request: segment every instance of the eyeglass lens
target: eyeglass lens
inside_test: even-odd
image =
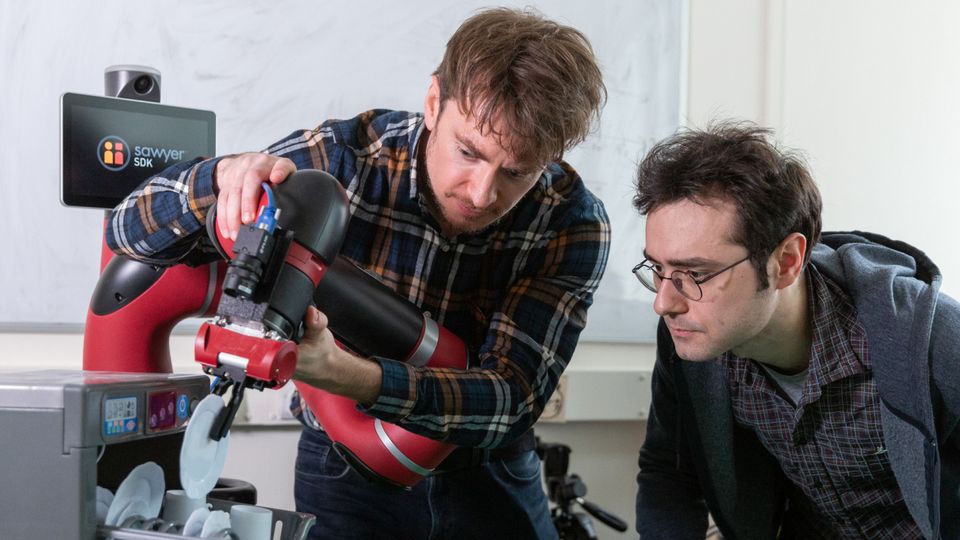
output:
[[[700,291],[698,286],[691,276],[682,272],[677,272],[669,277],[676,289],[685,297],[696,300],[700,297]],[[657,293],[661,282],[661,277],[651,268],[644,265],[636,269],[635,273],[643,285],[651,291]]]

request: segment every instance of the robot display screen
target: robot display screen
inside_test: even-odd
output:
[[[215,114],[210,111],[184,108],[134,100],[66,93],[61,100],[62,137],[61,148],[61,200],[64,205],[103,208],[112,208],[146,179],[176,163],[215,155]]]

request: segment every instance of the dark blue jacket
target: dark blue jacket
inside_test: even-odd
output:
[[[867,335],[880,402],[883,430],[891,464],[908,509],[926,538],[960,539],[960,373],[960,303],[939,293],[940,271],[922,252],[906,244],[868,233],[825,233],[810,257],[817,270],[843,287],[852,300]],[[668,330],[661,321],[658,333],[657,359],[653,379],[653,397],[645,441],[639,453],[637,529],[642,539],[703,540],[708,509],[727,539],[776,539],[789,488],[778,464],[753,434],[734,423],[725,370],[719,362],[687,362],[677,356]]]

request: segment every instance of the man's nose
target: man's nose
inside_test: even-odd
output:
[[[688,299],[681,294],[672,281],[668,279],[663,279],[659,285],[654,302],[654,308],[656,313],[661,316],[674,315],[686,312]]]
[[[483,209],[488,207],[494,203],[497,197],[496,190],[496,184],[497,168],[484,166],[477,169],[471,179],[468,189],[468,193],[472,206],[478,209]]]

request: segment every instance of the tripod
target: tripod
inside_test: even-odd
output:
[[[617,516],[584,499],[588,488],[577,474],[567,474],[571,449],[566,445],[555,443],[543,443],[537,438],[537,453],[544,465],[544,473],[549,499],[557,505],[551,511],[552,519],[561,540],[589,540],[597,538],[591,518],[582,512],[576,512],[571,509],[574,503],[580,505],[587,513],[613,529],[622,532],[627,531],[627,524]]]

